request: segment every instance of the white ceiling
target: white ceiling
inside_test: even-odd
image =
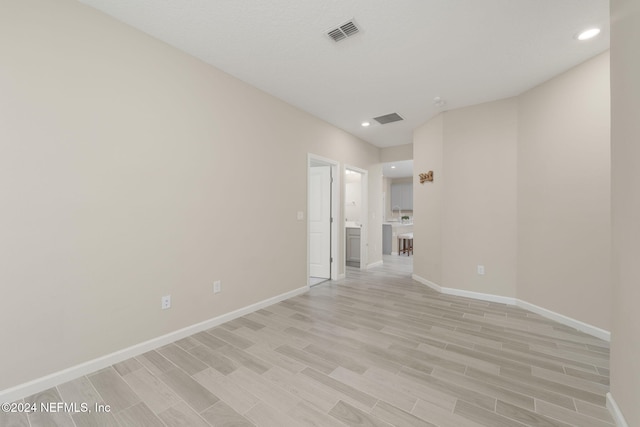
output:
[[[609,44],[609,0],[240,0],[79,0],[201,59],[236,77],[380,147],[411,143],[413,129],[441,111],[517,95],[607,49]],[[327,36],[326,31],[354,18],[361,30],[359,34],[337,43]],[[360,122],[392,112],[398,112],[406,121],[363,128]],[[581,42],[573,38],[577,32],[592,26],[600,26],[604,32],[594,40]],[[435,107],[433,97],[442,97],[447,103],[444,108]]]
[[[383,164],[383,177],[394,179],[395,178],[405,178],[413,176],[413,160],[404,160],[406,161],[401,161],[386,163]]]

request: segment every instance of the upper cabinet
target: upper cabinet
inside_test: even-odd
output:
[[[399,206],[400,210],[413,210],[413,183],[408,182],[406,183],[391,183],[391,210],[397,210]]]

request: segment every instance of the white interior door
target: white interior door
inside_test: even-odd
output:
[[[331,166],[314,166],[310,168],[309,183],[309,242],[309,273],[311,277],[325,278],[329,279],[331,276]]]

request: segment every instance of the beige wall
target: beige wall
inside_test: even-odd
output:
[[[382,163],[378,163],[369,167],[368,172],[368,207],[369,211],[368,216],[368,246],[367,250],[368,266],[381,263],[383,259],[382,250],[382,225],[384,214],[382,199],[383,185],[383,172]]]
[[[380,150],[381,162],[384,163],[394,162],[398,161],[411,160],[413,159],[413,144],[407,144],[403,145],[383,148]]]
[[[520,299],[604,329],[609,329],[610,280],[609,145],[608,56],[607,52],[515,98],[449,111],[429,121],[414,132],[414,168],[419,171],[435,170],[435,183],[421,185],[416,182],[414,192],[415,242],[414,274],[441,286]],[[485,266],[486,274],[480,277],[475,269],[479,263]]]
[[[442,204],[445,179],[445,172],[443,168],[443,145],[444,141],[443,128],[444,124],[443,115],[440,114],[414,131],[414,205],[414,251],[413,274],[436,284],[442,284]],[[418,173],[433,171],[435,181],[419,184]]]
[[[414,170],[422,172],[434,170],[434,182],[421,184],[417,177],[414,183],[414,229],[416,245],[414,267],[414,274],[441,286],[512,297],[516,294],[516,172],[517,104],[516,99],[507,99],[443,113],[416,130],[414,134]],[[485,265],[485,275],[477,275],[477,265]]]
[[[607,330],[610,326],[610,238],[610,148],[609,55],[604,53],[529,91],[519,97],[518,184],[518,298]]]
[[[613,256],[613,303],[611,367],[611,391],[629,426],[640,426],[640,408],[638,404],[640,395],[640,311],[637,306],[640,301],[640,271],[638,264],[640,257],[640,59],[638,53],[640,49],[640,3],[635,0],[612,0],[611,5],[612,30],[611,35],[611,90],[612,112],[612,172]]]
[[[2,3],[0,18],[0,181],[2,201],[0,212],[0,279],[4,296],[0,298],[1,354],[0,390],[31,380],[306,285],[306,222],[296,220],[296,211],[306,211],[306,165],[309,152],[365,169],[380,162],[378,149],[166,45],[72,0],[22,0]],[[173,308],[160,311],[160,298],[171,293]],[[222,293],[213,296],[212,281],[222,280]]]
[[[517,131],[517,100],[513,98],[455,110],[444,113],[444,137],[443,166],[446,176],[446,182],[443,193],[442,234],[442,286],[511,297],[516,295],[516,153]],[[477,265],[485,265],[485,275],[478,275]]]

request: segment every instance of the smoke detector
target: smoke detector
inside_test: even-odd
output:
[[[446,101],[440,97],[436,96],[433,100],[434,105],[438,108],[443,108],[445,105],[446,107]]]

